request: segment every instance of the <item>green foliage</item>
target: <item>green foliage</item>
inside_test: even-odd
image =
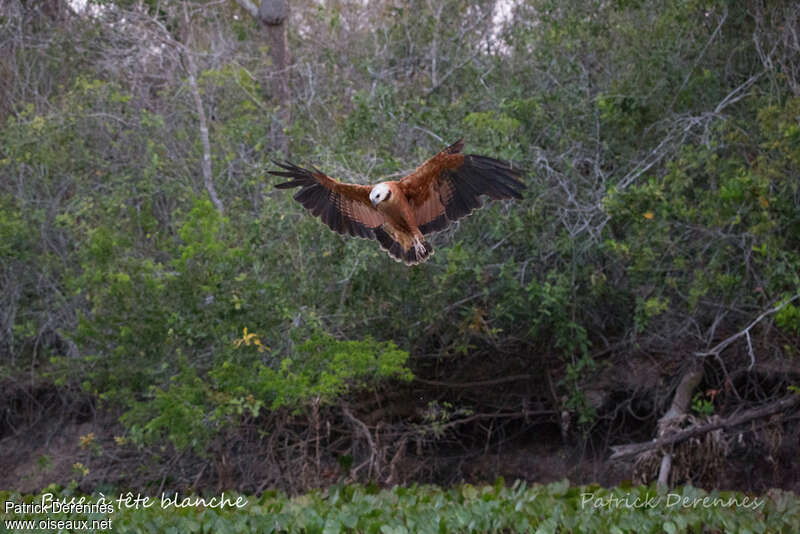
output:
[[[33,244],[30,239],[26,227],[25,219],[12,198],[8,197],[0,197],[0,258],[3,258],[4,263],[16,260],[25,260],[30,253]]]
[[[713,399],[706,399],[702,394],[698,392],[694,396],[691,403],[691,407],[694,412],[702,416],[708,416],[713,415],[714,411]]]
[[[197,375],[194,369],[186,367],[180,373],[171,377],[169,386],[165,389],[153,387],[151,391],[152,396],[145,401],[135,403],[131,409],[122,416],[122,422],[128,426],[132,441],[139,445],[157,443],[165,439],[179,450],[190,448],[202,453],[206,448],[213,429],[206,414],[207,390],[203,382]]]
[[[572,303],[572,288],[567,277],[552,272],[549,277],[551,281],[540,283],[534,280],[529,285],[527,289],[530,302],[538,308],[531,326],[531,336],[541,338],[545,336],[550,336],[550,344],[568,356],[575,355],[584,356],[588,355],[589,342],[586,331],[582,326],[571,320],[575,313]]]
[[[781,310],[779,310],[775,317],[776,322],[780,327],[796,334],[800,334],[800,308],[797,307],[790,303],[784,306]]]
[[[757,122],[750,126],[750,133],[762,154],[755,161],[742,146],[744,125],[728,121],[711,130],[707,144],[686,144],[676,158],[668,162],[664,176],[627,188],[624,192],[612,191],[604,201],[613,227],[624,228],[625,239],[609,241],[610,248],[630,266],[628,272],[635,286],[646,287],[647,298],[637,297],[636,330],[643,333],[655,317],[674,312],[705,319],[706,303],[716,302],[729,306],[736,302],[763,307],[770,303],[762,297],[796,289],[800,259],[796,252],[796,235],[788,229],[793,223],[783,215],[792,209],[797,184],[774,171],[775,167],[798,173],[795,161],[799,147],[789,148],[784,142],[792,127],[776,125],[770,108],[759,108]],[[797,107],[795,100],[788,100],[786,110]],[[708,247],[709,239],[716,245]]]
[[[635,322],[637,332],[641,332],[645,331],[648,324],[651,319],[665,312],[668,308],[668,304],[666,300],[656,297],[645,300],[640,298],[637,300]]]
[[[370,338],[360,341],[339,341],[327,334],[315,332],[296,348],[292,358],[283,358],[278,369],[265,367],[260,370],[257,388],[261,395],[272,399],[271,408],[294,407],[313,398],[326,403],[338,398],[352,387],[363,388],[377,381],[388,378],[411,379],[412,375],[405,365],[409,353],[397,349],[393,342],[379,343]]]
[[[296,533],[372,532],[376,533],[413,532],[590,532],[602,534],[657,532],[679,533],[729,531],[746,532],[795,532],[800,526],[800,499],[792,493],[775,490],[762,497],[726,491],[707,492],[688,486],[659,494],[652,486],[605,488],[596,485],[571,486],[567,480],[546,485],[527,485],[518,481],[508,488],[499,478],[494,485],[476,486],[465,484],[446,489],[429,486],[396,487],[379,491],[374,487],[334,485],[322,492],[318,491],[290,498],[281,493],[266,492],[261,496],[224,495],[232,504],[240,497],[242,506],[162,506],[160,496],[150,500],[151,507],[119,507],[114,496],[105,496],[105,502],[111,502],[115,511],[105,514],[58,514],[58,520],[111,518],[113,529],[125,532],[148,532],[156,529],[162,532],[279,532]],[[41,501],[41,496],[25,496],[3,492],[0,498],[18,503]],[[8,519],[43,519],[45,515],[7,514]],[[56,493],[55,499],[78,497],[69,488]],[[100,494],[87,497],[90,502],[99,502]],[[187,502],[197,502],[198,496],[191,496]],[[178,495],[178,504],[188,496]]]
[[[485,112],[473,112],[467,115],[463,120],[464,125],[471,140],[487,147],[491,147],[492,153],[502,153],[503,149],[513,142],[520,126],[520,121],[501,112],[493,111]]]
[[[273,411],[288,409],[298,412],[313,404],[329,404],[352,389],[368,388],[385,379],[409,380],[413,377],[405,365],[409,353],[400,350],[391,342],[377,342],[369,338],[359,341],[340,341],[323,332],[315,332],[292,350],[292,356],[279,360],[272,358],[246,359],[233,354],[207,371],[208,380],[202,380],[194,367],[188,365],[184,357],[180,359],[181,372],[170,377],[168,387],[153,386],[143,400],[135,402],[121,419],[128,427],[133,442],[140,445],[157,443],[164,438],[179,450],[189,448],[202,455],[215,433],[236,425],[246,418],[257,418],[263,408]],[[249,352],[251,346],[255,356],[270,352],[254,334],[248,334],[245,328],[245,340],[256,343],[238,344],[237,352]]]
[[[370,338],[358,341],[340,341],[323,332],[315,331],[292,349],[291,356],[275,361],[274,366],[266,366],[260,363],[255,363],[251,372],[244,373],[230,360],[224,361],[208,373],[218,390],[233,395],[253,395],[273,410],[283,408],[298,409],[312,402],[330,403],[352,388],[363,388],[372,386],[379,380],[390,379],[410,380],[413,376],[405,366],[409,353],[399,350],[393,342],[377,342]]]

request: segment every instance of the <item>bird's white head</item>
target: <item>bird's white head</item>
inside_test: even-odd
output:
[[[370,193],[370,201],[375,208],[381,202],[387,199],[391,196],[391,191],[386,183],[380,183],[373,187]]]

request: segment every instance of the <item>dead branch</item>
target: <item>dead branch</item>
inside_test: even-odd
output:
[[[722,351],[735,341],[743,336],[747,338],[749,347],[749,351],[751,358],[750,370],[755,365],[755,359],[752,350],[752,346],[750,342],[749,333],[751,329],[767,316],[776,313],[789,304],[800,297],[799,293],[779,305],[762,313],[744,329],[734,335],[727,338],[708,351],[694,353],[698,357],[713,356],[718,357]]]
[[[492,420],[502,418],[519,419],[547,415],[555,415],[558,413],[553,410],[519,410],[521,411],[507,412],[483,413],[474,414],[460,419],[452,420],[435,428],[439,432],[449,428],[465,424],[476,420],[487,419]]]
[[[464,382],[459,383],[425,379],[418,377],[414,377],[414,381],[423,384],[451,388],[470,388],[490,386],[511,382],[530,380],[534,378],[534,376],[529,374],[521,374],[487,380]]]
[[[379,454],[374,440],[366,424],[362,421],[355,417],[348,407],[342,403],[342,413],[362,431],[368,442],[370,448],[369,471],[371,475],[373,466],[373,464],[378,471]]]
[[[259,10],[257,6],[249,0],[236,0],[236,3],[251,15],[253,18],[258,19],[258,12]]]
[[[718,25],[713,32],[708,41],[695,60],[691,68],[687,70],[684,80],[680,87],[676,92],[669,109],[673,109],[681,93],[686,86],[692,73],[693,73],[711,45],[719,33],[728,16],[728,8],[726,5],[722,14],[719,19]]]
[[[693,437],[698,436],[722,428],[734,427],[753,420],[765,417],[779,412],[783,412],[795,406],[800,404],[800,395],[795,394],[764,406],[747,411],[741,414],[700,426],[690,428],[665,437],[646,442],[614,446],[610,447],[613,451],[610,460],[616,460],[634,456],[645,451],[681,442]]]

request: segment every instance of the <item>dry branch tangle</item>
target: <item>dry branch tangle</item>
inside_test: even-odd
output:
[[[663,438],[640,443],[612,446],[611,460],[623,459],[651,449],[658,448],[687,440],[692,437],[704,434],[708,432],[722,428],[729,428],[777,413],[786,411],[800,403],[800,394],[794,394],[761,407],[749,410],[741,414],[722,419],[705,425],[692,427]]]

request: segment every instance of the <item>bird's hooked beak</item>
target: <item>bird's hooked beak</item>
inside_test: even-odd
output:
[[[374,208],[377,208],[377,205],[378,203],[375,197],[371,197],[370,200]]]

